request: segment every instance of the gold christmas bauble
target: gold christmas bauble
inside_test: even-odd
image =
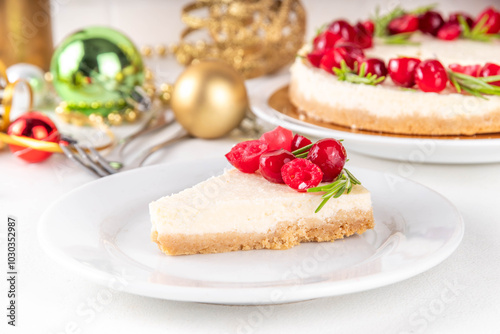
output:
[[[204,61],[188,67],[178,78],[174,86],[171,98],[171,107],[179,123],[192,135],[196,137],[209,139],[223,136],[239,125],[249,108],[248,99],[243,77],[229,65],[220,61]]]

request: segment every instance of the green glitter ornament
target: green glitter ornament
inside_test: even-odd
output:
[[[105,27],[90,27],[78,31],[68,37],[58,46],[53,55],[51,63],[51,71],[53,78],[53,84],[58,94],[66,103],[68,109],[81,112],[87,115],[96,114],[106,116],[110,113],[122,110],[130,106],[133,101],[144,102],[145,97],[141,94],[140,88],[144,81],[144,68],[141,56],[134,44],[123,34],[113,29]]]

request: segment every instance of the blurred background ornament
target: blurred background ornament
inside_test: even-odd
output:
[[[273,72],[293,61],[304,40],[306,15],[303,7],[299,0],[236,0],[232,1],[222,0],[199,0],[183,8],[182,19],[188,27],[182,32],[180,44],[171,50],[181,64],[188,65],[195,61],[214,58],[222,60],[230,64],[246,78],[252,78]],[[194,41],[188,40],[191,35],[199,31],[203,31],[208,35],[206,40],[198,39]],[[191,15],[194,10],[198,12],[202,9],[206,9],[208,13],[207,17],[199,17]],[[155,51],[165,53],[166,47],[159,48]]]
[[[32,111],[25,113],[11,123],[8,129],[8,135],[22,137],[31,138],[35,140],[55,143],[59,142],[60,136],[56,127],[49,117],[39,112]],[[52,152],[37,150],[33,148],[9,144],[9,148],[14,155],[30,163],[37,163],[45,160],[51,156]]]
[[[2,0],[0,3],[0,58],[4,61],[7,66],[18,63],[29,63],[39,67],[44,71],[49,69],[53,48],[51,20],[51,11],[50,0]]]
[[[74,121],[73,123],[79,125],[79,119],[90,117],[101,117],[113,125],[119,125],[123,120],[127,111],[131,108],[140,112],[149,109],[151,101],[144,88],[142,87],[145,81],[145,72],[141,55],[133,43],[123,34],[113,29],[105,27],[89,27],[76,32],[68,37],[58,46],[53,55],[51,65],[52,82],[58,94],[64,101],[56,111],[67,121]],[[154,95],[154,90],[149,92]]]
[[[27,82],[30,86],[33,94],[33,106],[37,108],[44,105],[47,100],[49,91],[48,85],[45,79],[45,74],[43,70],[36,66],[31,64],[25,63],[19,63],[9,67],[6,72],[10,82],[14,82],[18,80],[23,80]]]
[[[171,93],[170,103],[177,121],[192,135],[199,138],[211,139],[224,136],[239,125],[249,109],[249,104],[243,77],[230,65],[221,61],[203,61],[188,67],[178,78]]]

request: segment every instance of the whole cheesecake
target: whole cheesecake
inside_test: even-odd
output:
[[[350,193],[328,201],[320,212],[314,212],[322,200],[321,193],[300,193],[282,184],[268,182],[260,174],[247,174],[232,168],[220,176],[211,178],[179,193],[164,197],[150,204],[150,213],[152,224],[151,239],[157,243],[162,252],[171,255],[179,255],[205,253],[217,253],[241,250],[264,249],[287,249],[300,243],[314,241],[318,242],[331,241],[349,236],[355,233],[361,234],[374,226],[370,192],[360,185],[355,185]]]
[[[500,132],[500,96],[494,95],[475,96],[464,92],[458,93],[452,84],[448,84],[445,89],[439,92],[427,92],[414,88],[406,88],[397,86],[388,75],[383,83],[375,85],[359,84],[341,80],[335,75],[311,63],[306,56],[314,49],[312,42],[303,47],[291,68],[291,79],[289,89],[290,100],[304,114],[312,119],[344,126],[349,128],[400,134],[419,135],[469,135]],[[478,41],[459,38],[451,41],[445,41],[432,36],[422,34],[417,32],[411,38],[411,45],[385,45],[382,39],[373,38],[373,46],[365,49],[363,54],[367,58],[379,58],[387,64],[390,59],[404,56],[424,59],[437,59],[447,70],[450,64],[459,64],[463,66],[490,63],[500,64],[500,40],[493,38],[488,42]]]

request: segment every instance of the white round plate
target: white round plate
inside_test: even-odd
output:
[[[422,163],[463,164],[500,162],[500,138],[484,139],[436,139],[396,137],[355,133],[348,130],[343,131],[326,128],[292,118],[270,107],[268,101],[271,95],[290,82],[290,76],[282,76],[269,81],[259,86],[257,90],[252,92],[252,110],[260,119],[275,125],[280,125],[286,128],[309,135],[322,138],[331,137],[345,139],[344,144],[348,150],[371,156],[395,160]]]
[[[345,294],[376,288],[406,279],[429,269],[447,258],[458,246],[462,238],[464,227],[461,216],[450,202],[429,188],[397,176],[364,169],[349,168],[372,193],[376,227],[360,236],[356,235],[330,243],[310,243],[300,245],[288,250],[257,250],[205,255],[165,256],[150,239],[149,203],[163,196],[180,191],[212,176],[222,173],[227,164],[222,157],[194,162],[185,162],[142,168],[100,179],[78,188],[53,203],[43,215],[39,224],[39,236],[42,247],[54,259],[92,281],[131,293],[163,299],[208,303],[248,305],[255,304],[277,304]]]

